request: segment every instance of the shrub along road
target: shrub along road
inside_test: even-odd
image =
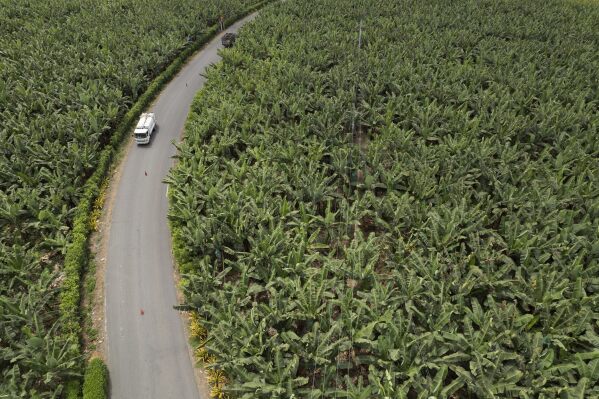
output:
[[[217,51],[221,46],[219,35],[197,54],[165,88],[150,111],[155,112],[159,128],[154,134],[149,145],[133,148],[123,161],[122,172],[113,206],[110,231],[105,281],[108,363],[110,373],[112,398],[199,398],[181,316],[172,308],[177,302],[171,247],[171,237],[167,222],[168,204],[164,179],[172,165],[172,157],[177,152],[171,141],[179,140],[194,95],[204,84],[205,78],[201,75],[209,65],[220,60]],[[236,31],[256,15],[252,14],[231,26],[227,31]]]

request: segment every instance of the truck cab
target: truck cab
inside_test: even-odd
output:
[[[134,134],[135,140],[137,144],[149,144],[151,135],[156,127],[156,121],[154,113],[142,113],[139,121],[135,129]]]

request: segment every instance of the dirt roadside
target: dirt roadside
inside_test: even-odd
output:
[[[114,200],[120,180],[125,159],[133,146],[133,140],[129,141],[120,152],[108,177],[108,182],[104,196],[104,201],[100,217],[97,221],[95,231],[91,234],[89,242],[90,256],[90,262],[95,262],[95,271],[94,276],[86,275],[86,283],[91,278],[95,278],[95,287],[90,298],[89,292],[84,292],[83,303],[87,312],[90,312],[91,320],[91,329],[95,331],[93,335],[89,334],[89,329],[84,327],[84,353],[88,356],[95,356],[107,361],[106,354],[106,331],[104,278],[106,265],[108,240],[110,236],[110,224]]]

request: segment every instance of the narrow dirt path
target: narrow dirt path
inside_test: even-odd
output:
[[[168,84],[149,110],[155,112],[159,128],[148,146],[130,146],[116,172],[117,178],[107,200],[105,212],[107,223],[100,242],[99,270],[105,270],[104,279],[100,277],[99,285],[104,286],[105,320],[105,353],[111,377],[111,397],[115,399],[150,398],[168,399],[207,398],[205,385],[198,393],[198,385],[203,386],[194,370],[187,340],[185,320],[172,306],[177,304],[176,273],[173,264],[170,233],[167,221],[168,202],[166,195],[167,186],[162,183],[172,165],[176,150],[171,142],[180,140],[185,121],[194,95],[204,84],[205,78],[201,75],[207,67],[221,59],[216,52],[221,46],[220,34],[195,55],[174,79]],[[236,31],[244,24],[256,17],[255,13],[230,26],[227,32]]]

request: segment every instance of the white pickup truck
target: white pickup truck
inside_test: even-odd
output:
[[[142,113],[139,121],[135,129],[134,134],[135,140],[137,144],[149,144],[152,132],[157,128],[155,114],[153,113]]]

